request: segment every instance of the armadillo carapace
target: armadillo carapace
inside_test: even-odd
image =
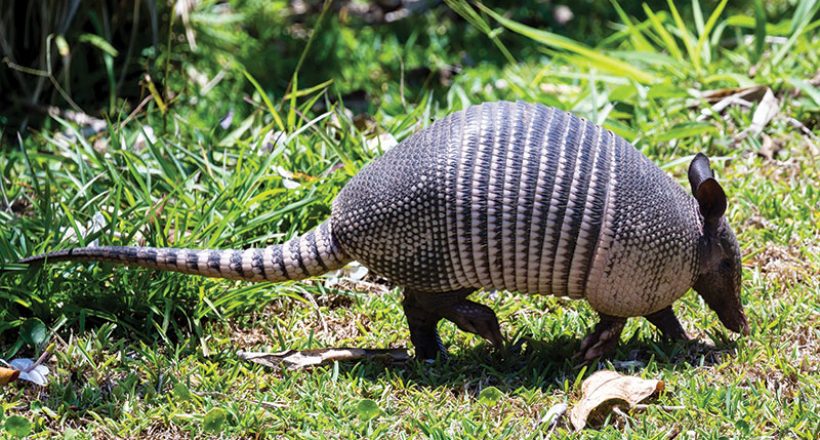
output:
[[[75,248],[31,258],[24,262],[71,260],[113,261],[124,264],[216,277],[254,281],[299,280],[338,268],[354,259],[404,289],[404,308],[418,357],[431,359],[444,350],[435,327],[443,317],[499,346],[504,344],[494,311],[466,298],[477,289],[487,288],[585,298],[600,315],[601,321],[581,345],[583,358],[592,359],[614,348],[627,317],[645,316],[669,338],[688,338],[670,305],[693,286],[731,331],[749,331],[740,301],[740,252],[735,238],[724,217],[726,195],[715,180],[706,157],[698,154],[688,169],[693,196],[622,138],[581,118],[545,106],[523,103],[496,102],[474,106],[446,117],[423,129],[362,169],[343,189],[333,205],[331,218],[312,231],[280,245],[248,250],[206,250],[128,247]]]

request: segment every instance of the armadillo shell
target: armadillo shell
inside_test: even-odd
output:
[[[489,288],[587,298],[598,311],[617,316],[633,316],[648,313],[669,305],[693,284],[697,262],[696,243],[701,228],[694,199],[666,174],[623,139],[605,129],[560,110],[526,103],[497,102],[474,106],[451,115],[418,132],[367,166],[347,184],[334,203],[332,221],[334,236],[349,255],[398,285],[424,292],[444,292],[466,288]]]

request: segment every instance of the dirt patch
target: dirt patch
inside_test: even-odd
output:
[[[761,272],[769,281],[776,282],[780,285],[782,291],[798,284],[816,283],[816,268],[812,268],[812,263],[807,261],[812,257],[808,255],[820,255],[820,247],[812,243],[803,243],[795,242],[788,246],[778,245],[767,246],[763,251],[755,255],[748,263],[753,266],[760,268]],[[805,248],[805,252],[800,251]]]

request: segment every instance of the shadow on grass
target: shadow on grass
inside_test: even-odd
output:
[[[619,346],[613,356],[584,365],[574,358],[580,346],[581,339],[573,335],[564,335],[548,340],[524,339],[523,349],[517,351],[508,349],[502,352],[495,351],[487,342],[461,349],[451,344],[449,359],[432,362],[411,361],[401,364],[385,364],[376,360],[340,363],[340,370],[370,381],[378,381],[388,376],[397,374],[407,381],[426,388],[451,387],[454,392],[470,392],[471,384],[478,389],[491,385],[507,393],[520,388],[539,389],[546,394],[565,387],[565,381],[571,387],[577,377],[582,374],[586,376],[597,370],[616,370],[628,374],[635,374],[648,367],[657,370],[678,370],[682,368],[707,366],[722,362],[726,356],[732,356],[736,347],[735,341],[724,339],[713,345],[697,340],[686,342],[670,342],[634,337]]]

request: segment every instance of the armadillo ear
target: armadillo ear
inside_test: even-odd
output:
[[[708,224],[719,220],[725,212],[727,207],[727,200],[726,195],[722,188],[715,179],[711,177],[700,182],[695,191],[695,197],[699,205],[700,212]]]
[[[707,156],[699,152],[693,159],[689,166],[688,176],[693,195],[697,196],[697,191],[700,184],[706,180],[714,177],[713,173],[710,167],[710,162]]]
[[[699,152],[691,162],[688,173],[689,180],[693,194],[698,203],[701,214],[708,223],[712,223],[720,219],[725,212],[727,205],[726,195],[722,188],[714,178],[714,175],[710,167],[710,162],[707,156]]]

